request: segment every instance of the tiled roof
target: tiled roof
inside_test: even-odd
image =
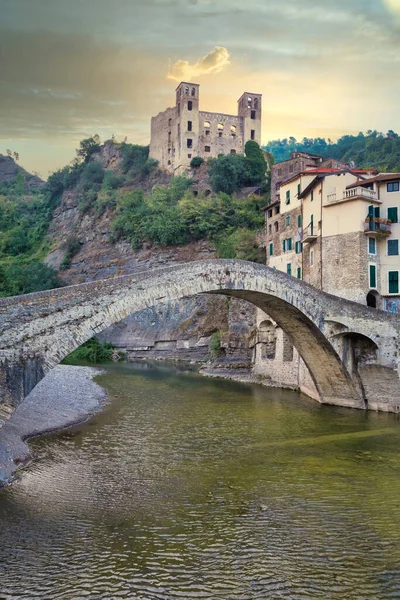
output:
[[[383,173],[371,178],[358,180],[354,183],[346,187],[346,189],[350,189],[356,187],[357,187],[376,182],[381,182],[396,180],[400,180],[400,173]],[[354,171],[352,172],[358,173],[358,171]]]

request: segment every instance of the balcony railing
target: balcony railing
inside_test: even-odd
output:
[[[341,202],[348,200],[359,198],[364,199],[371,201],[379,202],[377,197],[377,193],[373,190],[365,188],[358,186],[359,187],[349,189],[344,191],[342,196],[335,193],[328,194],[326,198],[327,204],[333,204]]]
[[[311,223],[306,227],[304,228],[303,233],[303,243],[309,243],[314,241],[317,239],[317,235],[316,226],[312,223]]]
[[[365,234],[375,236],[373,235],[387,236],[391,236],[391,222],[385,219],[374,217],[368,217],[365,219],[364,230]]]

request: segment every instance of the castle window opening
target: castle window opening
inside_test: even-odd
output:
[[[247,100],[249,106],[251,106],[252,102],[252,98],[250,97],[248,97]]]
[[[188,131],[192,131],[192,121],[188,121],[187,127]]]
[[[205,129],[209,129],[211,125],[210,126],[210,122],[206,121],[204,123],[204,127]]]
[[[172,118],[169,118],[168,123],[169,127],[171,127],[172,123]]]
[[[230,128],[231,130],[231,134],[234,138],[236,135],[236,127],[235,125],[231,125]]]
[[[277,220],[274,224],[274,228],[275,232],[278,232],[279,230],[279,224]]]
[[[178,115],[180,115],[180,103],[178,103],[177,107],[178,111]]]
[[[255,138],[255,130],[251,130],[251,140],[253,140],[254,142]]]
[[[268,233],[271,234],[272,234],[272,226],[273,225],[269,224],[268,229]]]
[[[171,131],[169,131],[168,134],[168,144],[172,143],[171,142]]]
[[[210,131],[208,128],[205,132],[205,134],[209,136],[210,135]]]
[[[191,91],[191,95],[194,97],[196,92],[194,87],[192,87]]]
[[[208,153],[211,151],[211,147],[209,146],[205,146],[204,151]]]
[[[193,105],[192,101],[190,99],[188,102],[188,110],[191,111],[192,111]]]
[[[256,112],[255,110],[251,110],[251,119],[254,120],[256,119]]]
[[[189,93],[189,87],[186,86],[185,89],[185,95],[188,95]]]
[[[193,140],[190,138],[188,138],[187,141],[187,148],[192,148],[193,146]]]
[[[223,131],[218,131],[219,138],[220,137],[222,137],[223,133]]]
[[[168,160],[168,165],[171,165],[171,160]]]
[[[280,213],[280,209],[279,205],[275,207],[275,213],[276,215]]]
[[[191,159],[192,158],[192,154],[188,154],[188,158]]]
[[[232,154],[236,154],[236,149],[231,149],[230,153]]]
[[[268,212],[268,218],[271,218],[272,216],[272,209],[269,209]]]
[[[217,128],[219,131],[223,131],[224,127],[225,126],[221,123],[218,123]]]
[[[255,98],[254,101],[254,108],[257,109],[258,107],[258,98]]]

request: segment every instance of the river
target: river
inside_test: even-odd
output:
[[[40,458],[29,466],[16,483],[0,492],[0,600],[161,599],[291,599],[358,600],[400,598],[400,422],[397,416],[323,406],[294,392],[205,378],[182,366],[142,363],[111,365],[96,381],[108,390],[110,402],[103,411],[81,426],[31,442]]]

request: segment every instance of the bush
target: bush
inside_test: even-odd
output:
[[[81,141],[79,147],[76,151],[77,157],[83,160],[83,162],[88,163],[92,155],[99,152],[101,147],[100,144],[101,141],[99,136],[96,134],[94,136]]]
[[[190,167],[193,168],[198,168],[204,163],[204,159],[203,158],[199,156],[194,156],[196,157],[193,157],[190,163]]]
[[[60,287],[65,285],[58,276],[55,270],[42,263],[20,264],[14,261],[14,263],[1,265],[0,270],[0,296],[18,295],[38,291]]]
[[[218,357],[221,353],[221,339],[220,332],[218,331],[213,333],[210,340],[209,347],[210,353],[212,357]]]
[[[266,258],[265,249],[257,245],[256,232],[245,228],[240,228],[228,236],[220,236],[216,242],[216,246],[219,259],[220,258],[233,258],[255,262],[262,264],[266,264]]]
[[[59,269],[64,270],[70,267],[72,259],[79,251],[81,247],[79,240],[74,235],[67,240],[65,248],[65,253],[64,258]]]
[[[97,338],[93,337],[67,356],[62,362],[64,364],[74,364],[83,362],[86,363],[99,363],[106,362],[111,360],[115,350],[111,343],[106,342],[104,343],[100,342]]]
[[[112,171],[108,170],[106,170],[104,174],[104,177],[102,185],[102,189],[106,191],[107,190],[114,190],[118,188],[123,184],[125,180],[124,176],[119,176]]]
[[[227,194],[232,194],[240,188],[246,181],[246,167],[244,155],[232,154],[228,155],[222,155],[215,159],[210,159],[208,163],[208,171],[213,190],[216,192],[223,192]]]

